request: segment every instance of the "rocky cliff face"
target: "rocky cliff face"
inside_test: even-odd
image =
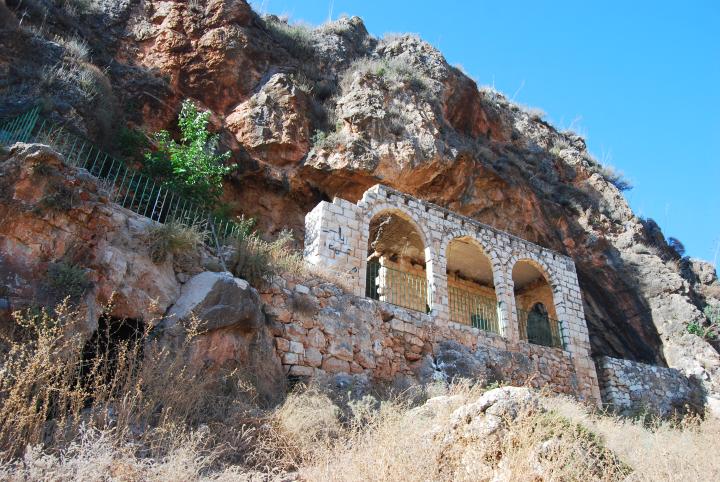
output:
[[[287,24],[276,18],[259,18],[243,0],[213,0],[208,2],[118,1],[94,2],[92,9],[69,12],[50,2],[7,2],[9,9],[2,11],[0,66],[5,73],[0,114],[19,112],[41,93],[49,116],[71,120],[75,128],[111,146],[113,134],[124,122],[147,129],[171,128],[181,100],[188,97],[214,111],[213,124],[241,167],[226,184],[225,199],[236,212],[256,217],[269,234],[289,225],[301,236],[304,215],[319,201],[337,196],[354,201],[371,185],[380,182],[571,256],[576,261],[594,354],[672,365],[703,378],[712,390],[720,390],[720,359],[714,347],[686,331],[687,322],[703,321],[702,306],[720,300],[720,286],[712,269],[700,262],[679,259],[666,243],[655,222],[635,217],[619,190],[603,175],[602,167],[588,154],[583,139],[570,132],[560,132],[537,116],[511,103],[501,94],[479,87],[430,45],[412,36],[372,39],[359,18],[344,18],[312,30]],[[91,50],[81,59],[51,35],[70,36],[70,31],[87,40]],[[73,76],[94,79],[88,86],[66,80]],[[44,32],[27,30],[42,23]]]
[[[9,152],[0,154],[0,288],[0,330],[5,335],[14,328],[9,311],[54,305],[65,300],[81,309],[86,321],[79,327],[89,335],[97,329],[99,317],[137,320],[153,325],[152,332],[174,347],[187,347],[189,365],[200,370],[241,369],[252,378],[262,400],[275,401],[284,393],[285,377],[257,291],[246,282],[226,274],[206,270],[220,270],[219,261],[203,248],[180,255],[169,254],[164,261],[152,260],[147,232],[154,222],[109,202],[101,183],[84,170],[67,166],[60,155],[45,145],[19,143]],[[196,335],[191,344],[185,335],[189,326]]]

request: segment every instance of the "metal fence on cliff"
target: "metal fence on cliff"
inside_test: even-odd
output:
[[[35,142],[49,145],[63,155],[67,164],[87,170],[90,174],[98,178],[111,201],[136,213],[161,223],[172,221],[195,226],[205,234],[205,243],[217,246],[243,230],[242,226],[232,221],[218,217],[202,206],[183,197],[167,187],[162,182],[144,174],[102,151],[85,138],[70,132],[64,127],[48,121],[41,116],[37,107],[17,117],[0,123],[0,144],[10,145],[16,142]]]

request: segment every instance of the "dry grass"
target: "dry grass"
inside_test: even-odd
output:
[[[192,225],[188,225],[175,221],[170,221],[163,224],[153,224],[148,228],[146,237],[148,245],[149,255],[153,262],[160,263],[166,260],[169,254],[176,256],[192,252],[203,243],[204,234],[199,227]]]
[[[553,409],[564,416],[586,427],[604,439],[606,444],[617,456],[635,470],[628,480],[633,481],[705,481],[720,480],[720,458],[715,449],[720,438],[720,420],[710,418],[706,420],[690,417],[679,422],[654,420],[647,424],[636,421],[604,415],[591,414],[583,407],[571,400],[563,398],[554,398],[549,401]]]
[[[247,280],[253,285],[258,286],[270,281],[281,273],[298,274],[302,273],[304,266],[302,254],[293,248],[294,239],[291,231],[283,230],[275,241],[265,241],[256,233],[238,236],[234,242],[233,253],[228,263],[228,267],[234,275]]]
[[[632,183],[625,176],[623,172],[618,170],[614,167],[610,165],[605,165],[600,168],[600,173],[605,180],[616,187],[616,188],[622,192],[631,190],[633,187]]]
[[[312,265],[305,263],[302,274],[300,275],[306,279],[316,278],[324,280],[341,288],[348,293],[353,293],[355,285],[352,278],[350,278],[346,272],[334,270],[328,267],[319,265]]]
[[[88,61],[90,54],[90,48],[88,44],[84,39],[74,36],[66,38],[57,36],[56,39],[57,43],[61,45],[65,50],[66,54],[73,59],[80,61]]]
[[[350,91],[357,77],[373,77],[381,81],[390,89],[398,89],[408,86],[415,92],[424,92],[430,87],[430,80],[421,68],[411,62],[409,58],[397,57],[386,59],[363,57],[352,62],[348,69],[344,72],[340,81],[340,85],[343,91]]]
[[[313,29],[309,26],[302,23],[298,23],[290,24],[287,18],[281,18],[270,15],[262,18],[263,22],[273,38],[292,55],[301,60],[306,60],[313,57],[315,50],[313,36]]]
[[[8,340],[12,347],[0,371],[0,480],[252,480],[281,477],[296,471],[303,480],[524,480],[719,480],[720,460],[713,451],[720,434],[720,421],[689,419],[681,422],[645,424],[590,412],[573,400],[550,396],[542,398],[547,411],[526,410],[513,420],[504,419],[506,430],[479,437],[451,438],[454,411],[478,399],[486,389],[466,383],[426,388],[425,397],[394,395],[379,400],[369,396],[357,399],[313,386],[292,392],[280,406],[268,410],[258,407],[252,391],[237,373],[195,371],[184,363],[186,345],[169,349],[152,336],[152,322],[134,339],[120,342],[90,358],[78,329],[82,315],[61,304],[53,314],[15,314],[24,341]],[[195,331],[190,322],[186,339],[191,345]],[[421,407],[416,406],[430,395],[440,395]]]
[[[84,315],[65,302],[51,311],[14,312],[15,322],[23,336],[4,341],[11,348],[2,361],[0,373],[0,460],[16,460],[30,447],[40,447],[51,454],[75,453],[83,448],[83,437],[92,437],[95,431],[103,432],[100,437],[110,437],[115,447],[133,446],[135,455],[140,453],[163,458],[175,448],[178,441],[193,436],[196,426],[212,427],[220,420],[231,420],[235,415],[244,414],[247,407],[241,404],[243,387],[238,373],[200,371],[186,365],[185,355],[195,336],[195,322],[187,326],[186,341],[182,346],[172,347],[162,343],[152,333],[154,322],[146,323],[143,331],[128,339],[88,346],[82,333]],[[222,433],[224,443],[238,443],[242,427],[226,430],[221,427],[213,431],[213,437]]]
[[[67,90],[78,89],[86,102],[91,102],[100,96],[103,102],[107,101],[106,97],[113,92],[104,71],[89,63],[85,62],[73,57],[71,61],[62,61],[51,67],[44,68],[40,84],[44,89],[48,89],[52,88],[60,90],[65,89]]]

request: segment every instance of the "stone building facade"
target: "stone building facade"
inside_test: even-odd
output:
[[[414,277],[424,273],[427,280],[427,308],[395,306],[378,297],[383,309],[392,314],[391,327],[401,338],[407,335],[418,338],[418,345],[431,352],[435,344],[445,340],[457,341],[477,353],[490,350],[525,356],[535,364],[525,365],[528,371],[537,370],[537,375],[548,384],[562,387],[582,398],[599,402],[600,396],[595,367],[590,355],[590,345],[574,263],[572,259],[438,206],[381,185],[368,189],[357,204],[337,198],[330,202],[322,202],[306,216],[305,258],[308,263],[332,272],[346,280],[355,296],[365,298],[373,278],[367,274],[373,256],[379,256],[380,269],[395,269],[405,261],[396,255],[388,256],[372,252],[375,241],[370,239],[379,216],[393,216],[415,229],[418,240],[405,233],[400,236],[414,256]],[[485,282],[477,282],[478,292],[493,290],[497,311],[497,333],[476,327],[474,323],[462,323],[452,319],[450,305],[452,301],[449,286],[457,286],[457,277],[450,268],[464,265],[456,260],[449,262],[449,248],[455,240],[462,240],[466,246],[474,246],[486,257],[489,273]],[[545,306],[545,313],[556,317],[562,345],[543,346],[528,342],[527,327],[520,322],[532,302]],[[529,289],[520,293],[517,286],[522,278]],[[534,280],[526,274],[533,270],[542,275]]]

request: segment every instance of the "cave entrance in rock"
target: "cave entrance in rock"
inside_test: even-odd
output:
[[[516,310],[520,339],[535,344],[551,347],[564,348],[564,343],[553,299],[553,291],[545,273],[534,263],[528,260],[520,260],[514,266],[512,272]]]
[[[454,239],[449,243],[446,257],[447,261],[448,300],[450,317],[452,321],[472,326],[489,332],[500,333],[500,320],[491,262],[479,244],[470,237],[460,237]]]
[[[116,375],[117,370],[136,370],[142,358],[145,339],[145,323],[141,320],[125,318],[118,318],[103,314],[98,321],[98,328],[85,343],[82,354],[81,381],[85,384],[89,384],[101,382],[110,383]]]
[[[426,313],[430,311],[430,304],[426,266],[426,245],[420,230],[408,216],[401,212],[386,212],[375,215],[370,223],[367,259],[366,297]]]

